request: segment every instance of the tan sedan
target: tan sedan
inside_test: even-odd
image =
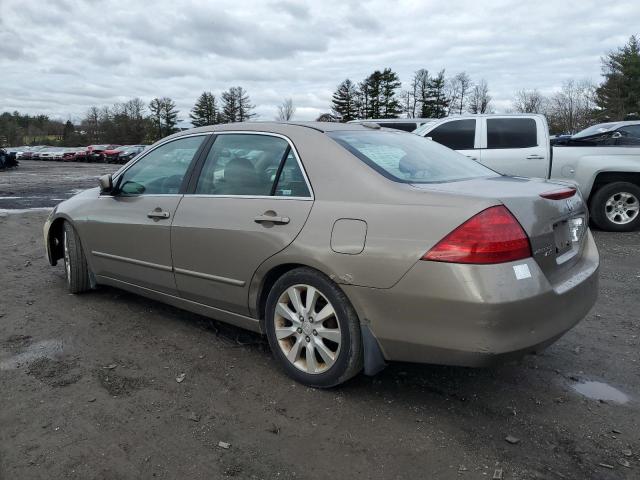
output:
[[[391,360],[477,366],[535,351],[554,341],[586,315],[597,299],[598,252],[588,228],[587,210],[579,193],[572,187],[543,180],[506,177],[436,143],[411,134],[363,125],[319,123],[290,124],[257,122],[198,128],[163,139],[111,176],[101,178],[101,185],[59,204],[44,225],[45,241],[51,265],[63,258],[70,292],[78,293],[102,284],[118,287],[267,335],[276,360],[290,376],[308,385],[327,387],[339,384],[363,370],[372,375]]]

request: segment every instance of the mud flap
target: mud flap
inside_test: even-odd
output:
[[[364,374],[368,376],[373,376],[383,370],[387,365],[379,345],[375,337],[367,325],[362,324],[361,327],[362,338],[364,353]]]

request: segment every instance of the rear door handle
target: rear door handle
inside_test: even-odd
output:
[[[147,216],[148,218],[157,219],[155,220],[162,219],[167,219],[170,217],[170,213],[167,211],[162,211],[158,209],[148,212]]]
[[[535,160],[543,160],[544,158],[543,156],[537,155],[530,155],[526,157],[526,159]]]
[[[469,155],[464,155],[467,157],[473,160],[477,160],[477,158],[473,156]]]
[[[254,222],[259,223],[265,223],[270,222],[276,224],[287,224],[290,222],[290,218],[286,217],[270,215],[263,214],[258,216],[254,217]]]

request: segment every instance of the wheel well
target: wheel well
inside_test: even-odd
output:
[[[63,258],[64,254],[63,249],[63,244],[64,218],[59,218],[54,220],[49,229],[49,236],[48,240],[51,254],[51,262],[55,265],[57,260]]]
[[[305,265],[292,263],[293,264],[285,264],[279,265],[271,269],[263,278],[258,297],[258,317],[261,323],[264,321],[267,298],[272,287],[279,278],[287,272],[300,267],[305,267]]]
[[[589,198],[589,202],[597,190],[607,184],[615,182],[623,181],[632,183],[640,187],[640,172],[601,172],[596,177],[593,184]]]

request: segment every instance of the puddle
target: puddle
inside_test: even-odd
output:
[[[630,400],[629,396],[617,389],[605,383],[594,381],[586,381],[584,382],[572,384],[571,386],[575,391],[588,398],[595,400],[609,401],[614,403],[623,404],[627,403]]]
[[[44,340],[46,341],[37,342],[30,345],[22,352],[6,359],[0,360],[0,370],[13,370],[25,365],[38,359],[44,358],[48,358],[52,359],[61,354],[63,349],[62,342],[55,340]]]

